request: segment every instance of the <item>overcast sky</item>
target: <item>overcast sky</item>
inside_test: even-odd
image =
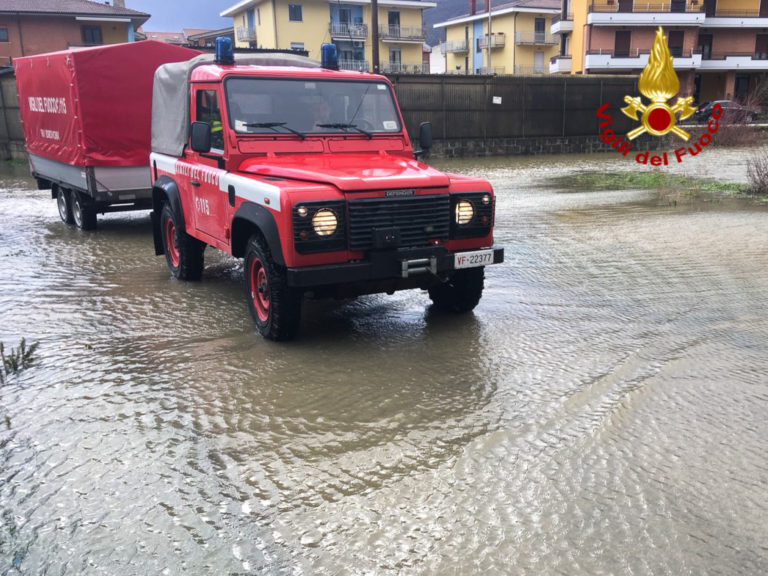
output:
[[[152,15],[143,28],[149,31],[167,31],[171,32],[180,31],[185,28],[220,29],[234,24],[232,18],[219,18],[219,13],[228,8],[237,4],[240,0],[126,0],[126,7],[148,13]]]

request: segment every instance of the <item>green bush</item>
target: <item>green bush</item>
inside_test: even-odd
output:
[[[10,354],[6,356],[3,343],[0,341],[0,359],[3,363],[0,367],[0,384],[4,384],[8,375],[15,374],[31,365],[35,359],[34,354],[40,343],[35,343],[27,348],[25,339],[23,337],[17,349],[11,349]]]

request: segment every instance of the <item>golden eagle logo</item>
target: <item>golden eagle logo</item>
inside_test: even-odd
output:
[[[640,120],[642,125],[629,132],[626,137],[631,140],[646,132],[656,136],[663,136],[671,132],[686,141],[690,138],[690,134],[676,125],[676,118],[678,113],[680,122],[693,115],[696,109],[691,106],[694,97],[678,98],[674,106],[670,107],[667,103],[679,90],[679,81],[673,66],[673,61],[661,26],[656,32],[654,43],[647,63],[640,76],[638,85],[640,93],[652,102],[647,107],[643,104],[640,97],[625,96],[624,100],[628,105],[620,110],[627,116],[638,121],[638,112],[642,114]]]

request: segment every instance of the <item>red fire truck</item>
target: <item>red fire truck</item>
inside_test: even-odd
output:
[[[198,280],[203,272],[204,249],[209,245],[243,259],[246,301],[259,332],[268,339],[285,340],[297,334],[303,295],[340,297],[417,288],[426,289],[437,308],[461,313],[475,308],[482,295],[485,266],[503,261],[503,248],[493,247],[494,193],[486,180],[446,174],[416,160],[391,84],[385,77],[364,73],[333,70],[300,56],[276,55],[235,59],[225,51],[159,67],[155,77],[152,144],[153,220],[156,253],[164,254],[173,276],[183,280]],[[421,125],[421,147],[431,146],[431,125]]]

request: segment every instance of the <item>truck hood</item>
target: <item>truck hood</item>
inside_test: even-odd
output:
[[[449,177],[442,172],[417,161],[382,153],[375,154],[322,154],[292,155],[279,157],[251,158],[241,164],[240,171],[249,174],[330,184],[345,192],[408,188],[447,187],[450,182]]]

